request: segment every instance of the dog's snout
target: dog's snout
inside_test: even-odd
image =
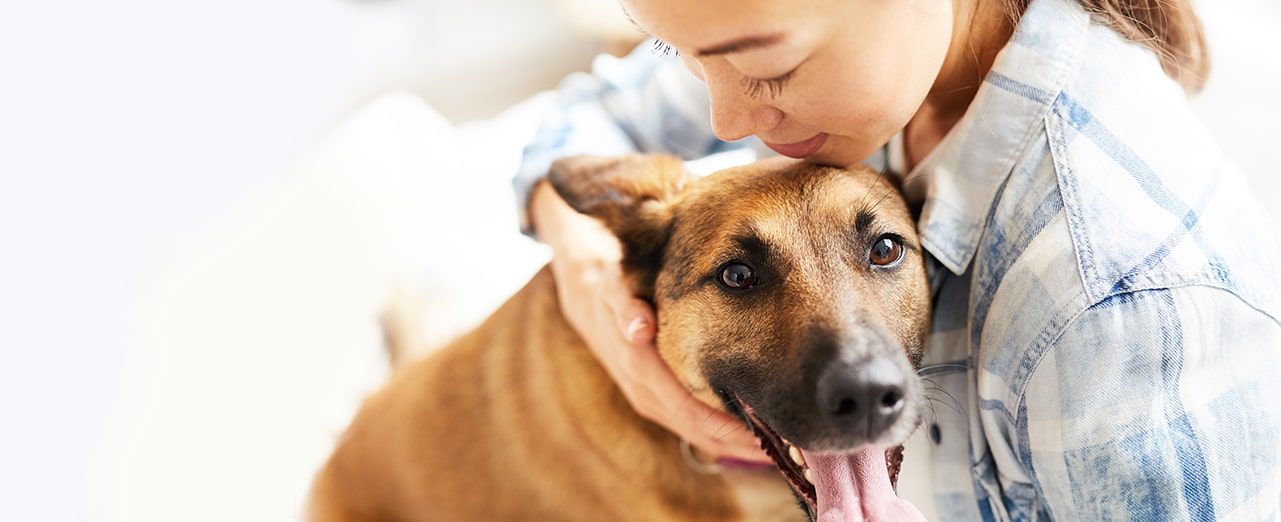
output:
[[[829,365],[821,374],[817,384],[817,399],[820,411],[841,431],[871,439],[878,437],[898,419],[905,406],[905,391],[907,378],[900,366],[887,357],[879,356],[855,363],[837,362]]]

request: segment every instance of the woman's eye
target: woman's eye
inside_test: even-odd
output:
[[[772,99],[778,97],[783,91],[783,89],[791,78],[794,70],[776,78],[766,79],[757,79],[744,76],[741,80],[746,93],[749,97],[757,99],[766,98]]]
[[[905,249],[901,242],[894,238],[889,236],[881,236],[873,245],[870,252],[869,259],[870,263],[874,266],[885,267],[895,265],[904,258]]]
[[[732,262],[722,267],[720,275],[720,282],[726,287],[730,289],[740,290],[749,288],[755,285],[757,281],[757,276],[752,268],[740,262]]]

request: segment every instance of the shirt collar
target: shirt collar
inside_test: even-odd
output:
[[[927,179],[919,226],[923,246],[944,266],[957,275],[963,274],[973,259],[998,193],[1031,142],[1039,136],[1046,113],[1076,67],[1090,18],[1074,0],[1033,0],[1022,16],[1009,43],[1003,48],[967,111],[939,144],[905,179]]]

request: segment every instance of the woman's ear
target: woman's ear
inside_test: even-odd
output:
[[[598,219],[618,237],[623,248],[622,268],[633,284],[633,291],[639,296],[652,299],[654,282],[669,234],[675,197],[692,175],[685,169],[682,159],[672,156],[635,154],[623,156],[574,156],[557,160],[551,167],[547,179],[559,195],[575,210]]]

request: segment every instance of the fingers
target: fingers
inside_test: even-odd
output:
[[[627,298],[617,308],[615,314],[619,328],[623,333],[626,340],[634,346],[641,347],[646,347],[654,342],[657,329],[652,308],[649,304],[639,299]]]
[[[703,452],[714,457],[726,457],[755,462],[769,462],[756,439],[739,420],[702,402],[693,396],[661,357],[654,345],[657,324],[653,308],[645,301],[632,297],[619,274],[588,274],[580,267],[564,271],[568,278],[573,277],[573,286],[561,296],[563,310],[633,408],[643,417],[661,425]],[[582,299],[584,295],[595,296],[595,299]]]
[[[652,309],[642,301],[624,304],[624,308],[636,314],[619,314],[620,322],[628,325],[631,343],[625,347],[615,378],[624,394],[639,414],[665,427],[703,452],[716,457],[728,457],[746,461],[769,462],[768,458],[761,449],[755,436],[751,434],[741,420],[710,406],[694,397],[675,375],[659,355],[653,344],[655,330]]]

